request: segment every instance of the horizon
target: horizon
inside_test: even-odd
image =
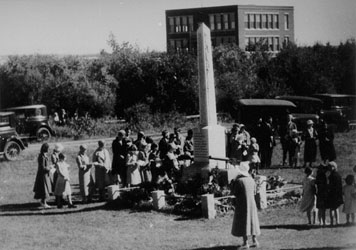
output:
[[[136,46],[142,51],[151,51],[166,52],[166,34],[165,11],[172,9],[194,8],[229,5],[263,5],[294,6],[295,33],[295,45],[300,46],[312,46],[316,44],[330,44],[336,46],[356,37],[356,30],[353,26],[356,21],[356,1],[346,0],[335,1],[331,0],[268,0],[256,0],[252,2],[248,0],[226,0],[222,1],[216,0],[182,0],[178,2],[171,0],[154,0],[150,1],[132,0],[123,0],[119,1],[109,0],[101,2],[94,0],[59,1],[31,0],[1,0],[0,5],[0,27],[2,34],[0,41],[0,57],[16,55],[31,55],[35,54],[64,56],[69,55],[85,56],[98,55],[101,51],[112,52],[107,42],[111,33],[115,36],[118,43],[128,42],[132,45]]]

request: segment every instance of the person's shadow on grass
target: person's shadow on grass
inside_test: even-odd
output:
[[[237,245],[231,245],[227,246],[220,246],[206,247],[191,249],[194,250],[235,250],[237,249]]]
[[[39,206],[39,202],[28,202],[30,203],[10,204],[0,205],[0,216],[27,216],[46,215],[69,214],[71,213],[86,212],[98,210],[106,210],[106,203],[102,202],[98,203],[93,203],[86,205],[78,205],[78,207],[74,209],[70,209],[65,206],[59,209],[52,203],[47,203],[53,207],[49,209],[44,209]]]

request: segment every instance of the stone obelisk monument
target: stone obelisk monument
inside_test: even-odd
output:
[[[198,66],[199,96],[199,100],[200,120],[199,127],[194,129],[193,139],[194,137],[194,167],[200,169],[201,171],[208,170],[217,166],[220,168],[225,168],[225,162],[213,160],[209,159],[209,156],[220,158],[226,158],[225,139],[225,128],[217,124],[216,102],[212,53],[210,29],[203,23],[200,23],[197,32]]]

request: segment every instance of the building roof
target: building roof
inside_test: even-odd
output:
[[[13,112],[4,112],[0,111],[0,116],[5,116],[12,115],[15,113]]]
[[[295,107],[297,106],[293,103],[289,101],[284,100],[272,99],[240,99],[239,101],[238,99],[238,104],[242,106],[282,106]]]
[[[285,95],[287,96],[277,96],[274,98],[281,100],[288,100],[293,102],[294,101],[299,101],[297,100],[306,101],[311,101],[323,103],[321,102],[323,101],[317,98],[305,96],[291,96]]]
[[[319,94],[315,94],[312,96],[319,97],[317,96],[324,97],[356,97],[356,95],[340,94],[334,94],[323,93]]]
[[[46,106],[42,104],[38,104],[36,105],[30,105],[20,106],[8,108],[5,110],[13,110],[28,109],[33,109],[46,107]]]

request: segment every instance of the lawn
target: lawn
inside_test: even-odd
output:
[[[234,249],[241,240],[230,235],[233,212],[231,211],[212,220],[200,218],[196,219],[190,219],[175,215],[157,211],[139,212],[126,209],[121,210],[108,207],[105,203],[98,202],[86,205],[79,204],[77,209],[56,209],[42,210],[38,208],[38,202],[34,200],[32,190],[37,168],[36,160],[38,152],[38,145],[30,145],[18,161],[12,162],[0,161],[0,249],[8,250],[13,249],[105,249],[199,249],[222,250]],[[296,205],[269,208],[259,212],[262,234],[259,238],[261,245],[260,249],[356,249],[356,227],[306,227],[306,216],[298,212]],[[339,170],[343,177],[352,172],[352,167],[356,165],[356,130],[350,132],[336,135],[335,145],[337,150]],[[300,183],[303,177],[302,169],[280,168],[280,148],[278,144],[273,158],[274,168],[261,171],[265,175],[280,175],[289,182]],[[74,160],[78,147],[76,143],[65,144],[65,153],[71,166],[71,178],[75,201],[79,201],[77,171]],[[96,143],[89,143],[89,153],[94,151]],[[341,222],[345,223],[345,215],[341,212]]]

